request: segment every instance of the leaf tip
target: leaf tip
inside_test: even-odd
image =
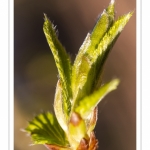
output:
[[[113,85],[116,89],[118,85],[119,85],[120,81],[119,79],[115,79],[111,82],[113,82]]]
[[[134,11],[132,11],[128,13],[127,16],[129,18],[129,20],[132,15],[133,15]]]
[[[111,0],[110,4],[114,4],[115,2],[115,0]]]
[[[46,13],[42,13],[44,14],[44,18],[46,21],[47,17],[47,14]]]

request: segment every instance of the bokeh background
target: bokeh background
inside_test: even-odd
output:
[[[33,118],[35,114],[38,114],[42,111],[49,111],[53,112],[53,102],[58,73],[50,50],[47,43],[42,29],[44,20],[43,13],[46,13],[52,22],[56,25],[59,32],[59,38],[62,43],[73,60],[87,33],[87,32],[91,31],[96,22],[98,15],[109,5],[110,0],[32,0],[14,0],[14,150],[47,150],[43,145],[28,146],[32,143],[30,137],[27,137],[25,133],[19,130],[27,126],[27,122]],[[99,142],[99,150],[136,150],[136,0],[116,0],[116,17],[134,10],[135,11],[133,16],[125,27],[112,50],[106,63],[103,78],[104,82],[108,81],[115,77],[121,78],[121,82],[117,90],[109,94],[99,105],[98,120],[95,132]]]

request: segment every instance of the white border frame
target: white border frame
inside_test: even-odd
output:
[[[141,74],[141,98],[142,96],[141,103],[141,130],[141,144],[142,150],[149,150],[150,148],[150,85],[150,46],[150,37],[149,39],[150,31],[150,23],[149,19],[150,9],[150,5],[147,0],[143,0],[141,3],[141,15],[142,17],[139,23],[141,24],[141,35],[138,36],[141,36]]]
[[[13,46],[14,42],[13,41],[13,29],[14,9],[13,5],[14,1],[10,0],[1,0],[0,3],[0,20],[1,18],[0,25],[0,70],[0,101],[1,99],[0,108],[0,115],[1,113],[0,122],[0,130],[1,128],[0,141],[1,149],[12,150],[14,149],[14,98],[13,85],[14,87],[13,80],[14,80],[13,75],[14,71],[13,66],[14,59],[13,55],[14,51]]]
[[[141,92],[142,89],[141,88],[141,60],[142,56],[141,49],[141,30],[142,32],[141,25],[141,1],[143,0],[137,0],[136,3],[136,32],[137,36],[136,37],[136,150],[140,150],[142,149],[142,145],[141,130],[142,125],[141,122],[141,110],[142,110],[141,95],[142,95]]]
[[[0,121],[0,125],[1,133],[0,138],[1,148],[4,149],[8,149],[9,142],[8,144],[9,131],[9,113],[8,109],[9,103],[8,99],[9,97],[9,77],[9,63],[8,56],[9,50],[8,52],[9,46],[8,38],[9,36],[9,17],[8,10],[9,10],[8,0],[1,0],[0,3],[0,20],[1,18],[0,25],[0,70],[0,101],[1,99],[0,108],[0,115],[1,113]]]
[[[9,83],[10,81],[9,88],[9,150],[14,150],[14,0],[9,0]]]

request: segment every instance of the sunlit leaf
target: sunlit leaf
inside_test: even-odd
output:
[[[105,84],[98,89],[99,90],[95,91],[90,95],[85,97],[81,100],[80,100],[79,104],[75,109],[76,112],[80,114],[83,119],[89,118],[88,117],[94,109],[103,98],[110,92],[116,89],[118,84],[119,84],[119,80],[117,79],[115,79],[110,82],[106,84]]]
[[[26,129],[25,129],[31,136],[34,143],[35,144],[51,144],[61,146],[68,146],[69,144],[67,140],[67,138],[64,131],[63,130],[60,126],[55,116],[48,112],[49,113],[43,113],[37,116],[31,121],[29,123]]]
[[[67,121],[66,121],[64,112],[63,107],[62,91],[62,86],[60,80],[58,80],[55,94],[54,105],[54,109],[56,117],[59,123],[65,132],[66,131],[68,130],[67,124]]]
[[[72,71],[72,85],[73,97],[74,103],[76,103],[86,95],[91,93],[94,87],[95,83],[95,79],[97,71],[96,70],[98,55],[95,55],[95,51],[103,37],[109,29],[112,24],[114,20],[114,1],[111,1],[111,2],[107,8],[107,9],[103,11],[103,12],[99,18],[91,34],[89,33],[88,32],[87,36],[84,41],[83,44],[80,49],[74,63]]]
[[[58,71],[62,86],[63,102],[64,112],[66,116],[66,120],[68,118],[71,108],[70,97],[71,99],[71,64],[70,59],[64,48],[58,39],[56,34],[55,32],[55,28],[54,26],[47,17],[45,14],[45,21],[43,27],[44,32],[48,43],[51,50],[53,54]]]
[[[92,57],[97,56],[96,63],[96,67],[95,71],[96,69],[95,85],[99,86],[98,83],[98,81],[100,77],[102,72],[103,66],[107,58],[110,51],[115,43],[121,32],[124,28],[126,24],[129,20],[133,13],[134,12],[131,12],[127,14],[120,17],[119,18],[118,20],[114,22],[110,28],[104,36],[100,43],[99,44],[96,50],[94,51],[93,55],[94,56]]]
[[[100,16],[91,34],[91,44],[88,50],[89,55],[91,51],[91,54],[96,48],[106,32],[107,32],[110,27],[114,21],[114,14],[115,16],[114,9],[114,1],[111,1],[108,7],[105,9],[104,10],[102,14]]]

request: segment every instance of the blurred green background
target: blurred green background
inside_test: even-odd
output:
[[[43,13],[46,13],[52,22],[56,25],[59,32],[59,38],[62,43],[73,60],[87,33],[87,32],[91,31],[95,24],[98,16],[109,4],[110,0],[32,0],[14,0],[14,150],[47,150],[43,145],[29,146],[32,143],[30,138],[24,133],[19,130],[27,126],[27,121],[31,120],[36,115],[43,111],[48,111],[53,112],[53,102],[58,73],[52,55],[45,38],[43,31],[43,26],[44,18]],[[99,150],[136,150],[136,0],[117,0],[115,9],[116,11],[116,17],[134,10],[135,12],[133,16],[128,23],[117,41],[106,63],[103,78],[104,82],[108,81],[115,77],[121,78],[121,82],[117,90],[109,94],[99,105],[98,120],[95,132],[99,142]]]

